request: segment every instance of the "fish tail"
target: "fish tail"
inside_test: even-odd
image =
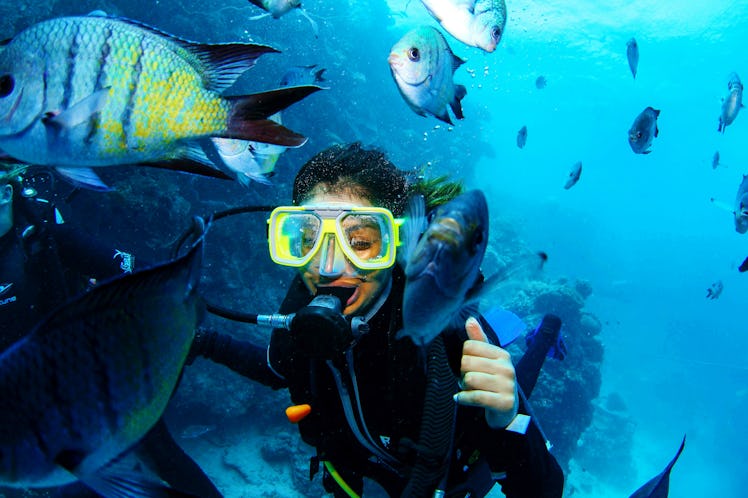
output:
[[[457,119],[464,119],[464,117],[461,105],[461,100],[466,96],[467,92],[465,86],[461,85],[455,85],[455,95],[453,99],[450,103],[450,106]]]
[[[227,97],[231,105],[225,138],[230,138],[260,142],[291,147],[297,147],[302,145],[307,141],[306,137],[298,134],[267,118],[272,115],[301,100],[307,96],[321,89],[317,86],[298,86],[274,90],[245,96]]]

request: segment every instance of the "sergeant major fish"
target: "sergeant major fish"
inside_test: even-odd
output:
[[[627,58],[629,66],[631,72],[633,77],[636,78],[637,71],[639,58],[639,52],[638,45],[634,37],[626,42],[627,48]]]
[[[77,297],[55,311],[26,336],[0,355],[0,485],[14,487],[43,487],[64,485],[78,479],[105,497],[123,496],[122,487],[124,481],[128,496],[150,496],[153,490],[164,486],[130,470],[123,476],[118,465],[111,465],[137,443],[155,424],[162,415],[176,385],[192,343],[201,312],[200,300],[196,290],[202,256],[201,238],[186,255],[171,262],[110,280]],[[171,496],[173,490],[165,489],[166,495]]]
[[[403,329],[398,333],[398,337],[410,337],[419,347],[428,344],[451,322],[456,318],[468,298],[468,291],[476,284],[480,267],[488,242],[488,207],[484,194],[478,190],[471,190],[436,208],[433,218],[418,242],[411,234],[406,240],[409,246],[404,257],[404,269],[406,280],[403,302]],[[419,214],[410,214],[409,223],[417,222]],[[421,205],[414,213],[424,210]]]
[[[33,164],[74,167],[90,167],[140,163],[156,163],[186,159],[213,166],[195,139],[212,136],[261,141],[286,146],[300,146],[307,139],[265,118],[316,91],[319,87],[297,87],[244,96],[225,97],[220,95],[263,54],[278,51],[268,46],[237,43],[210,45],[185,41],[133,21],[97,16],[56,18],[33,25],[11,39],[0,54],[0,148],[15,159]]]
[[[730,125],[736,118],[741,108],[743,108],[742,99],[743,86],[737,73],[734,72],[730,74],[728,85],[728,95],[722,99],[722,104],[719,122],[718,131],[724,133],[726,126]]]
[[[467,45],[480,48],[489,53],[495,50],[503,35],[506,23],[506,5],[504,0],[422,0],[423,4],[431,15],[437,20],[446,31],[459,40]]]
[[[453,54],[444,37],[438,30],[430,26],[421,26],[410,31],[393,46],[388,60],[393,77],[402,96],[413,111],[422,116],[429,113],[452,125],[447,109],[449,105],[457,119],[464,119],[460,102],[467,93],[463,85],[455,85],[453,81],[453,73],[464,61]]]
[[[657,121],[660,111],[648,106],[636,117],[628,133],[628,141],[633,151],[638,154],[649,154],[651,151],[651,146],[654,138],[658,136],[659,130],[658,131]]]

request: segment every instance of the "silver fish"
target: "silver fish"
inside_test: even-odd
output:
[[[528,127],[524,126],[518,131],[516,140],[518,148],[522,149],[526,145],[527,137],[527,128]]]
[[[413,111],[422,116],[429,113],[452,125],[447,109],[449,105],[457,119],[464,119],[460,102],[466,94],[464,85],[455,85],[453,81],[453,73],[464,61],[453,54],[444,37],[438,30],[430,26],[421,26],[410,31],[393,46],[388,60],[393,77],[402,96]]]
[[[487,52],[494,52],[504,32],[507,17],[505,0],[422,0],[423,4],[431,15],[437,20],[446,31],[465,44],[480,48]]]
[[[658,136],[659,130],[658,131],[657,121],[660,111],[648,106],[636,117],[628,133],[628,141],[633,151],[638,154],[650,154],[653,139]]]
[[[58,18],[36,24],[17,34],[0,53],[0,148],[18,160],[32,164],[74,167],[95,167],[122,164],[159,163],[189,159],[203,165],[213,166],[196,141],[204,137],[221,137],[254,140],[288,146],[303,145],[305,138],[266,118],[315,91],[318,87],[296,87],[247,96],[225,97],[220,95],[263,54],[277,51],[267,46],[238,43],[211,45],[185,41],[133,21],[96,15]]]
[[[732,123],[736,118],[741,108],[743,108],[742,99],[743,86],[737,73],[730,73],[728,84],[728,94],[722,101],[721,114],[720,112],[718,131],[724,133],[726,127]]]
[[[748,232],[748,175],[743,175],[742,181],[738,189],[733,212],[734,214],[735,228],[738,233],[743,234]]]
[[[564,184],[564,189],[569,189],[575,185],[581,177],[582,169],[582,163],[583,162],[579,161],[573,165],[569,173],[567,181],[565,185]]]
[[[309,22],[316,38],[318,35],[319,31],[317,23],[311,18],[301,6],[301,0],[249,0],[249,2],[266,11],[266,13],[251,17],[250,20],[257,20],[271,15],[275,20],[295,9],[299,11]]]
[[[411,237],[408,243],[416,246],[407,253],[404,269],[406,278],[403,303],[403,329],[398,333],[398,337],[410,337],[419,347],[428,344],[449,324],[456,318],[468,298],[468,291],[475,285],[488,241],[488,207],[484,194],[478,190],[471,190],[436,208],[434,217],[417,243]]]
[[[626,42],[627,50],[627,58],[629,66],[631,72],[633,77],[636,78],[637,70],[639,59],[639,52],[638,45],[634,37]]]
[[[0,355],[0,485],[31,488],[63,485],[79,479],[103,496],[122,496],[115,493],[120,471],[113,462],[134,446],[155,424],[162,415],[176,385],[193,340],[201,309],[196,289],[202,256],[202,239],[184,256],[171,262],[105,282],[58,309],[26,336]],[[125,477],[132,488],[154,486],[144,475],[142,483],[129,474]]]

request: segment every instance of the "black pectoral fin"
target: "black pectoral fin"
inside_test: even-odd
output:
[[[466,95],[466,88],[462,85],[455,85],[455,95],[453,99],[450,103],[450,106],[457,119],[464,119],[464,117],[461,105],[461,101]]]

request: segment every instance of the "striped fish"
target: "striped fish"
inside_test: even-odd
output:
[[[452,125],[447,109],[448,105],[458,119],[464,119],[460,102],[466,94],[464,85],[455,85],[453,81],[453,73],[465,61],[454,55],[442,34],[436,29],[430,26],[420,26],[406,33],[392,48],[388,60],[393,77],[403,98],[413,111],[423,116],[429,113]]]
[[[291,147],[302,145],[307,139],[266,118],[319,89],[313,86],[287,88],[252,95],[227,97],[221,94],[263,54],[278,51],[268,46],[241,43],[203,44],[183,40],[134,21],[97,15],[53,19],[33,25],[12,38],[0,53],[0,149],[18,160],[34,164],[74,167],[89,167],[141,163],[150,164],[189,159],[201,164],[212,166],[199,143],[204,137],[218,137],[257,141]]]
[[[119,468],[119,457],[136,444],[161,417],[175,387],[191,345],[200,310],[197,286],[203,245],[200,241],[186,255],[172,262],[118,278],[102,284],[58,309],[29,334],[0,355],[0,486],[23,487],[42,487],[62,485],[79,479],[103,496],[149,496],[162,485],[148,481],[143,475],[143,483],[132,470]],[[160,496],[180,496],[171,489],[160,489]]]

